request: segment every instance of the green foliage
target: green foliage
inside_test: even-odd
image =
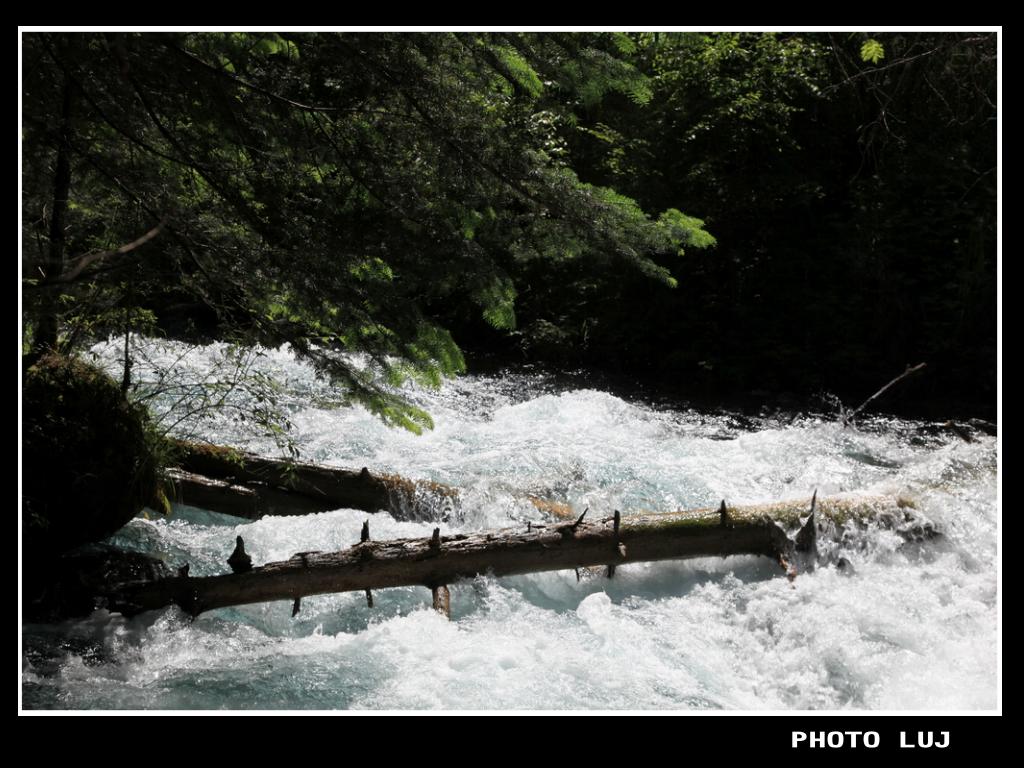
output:
[[[370,281],[381,280],[390,282],[394,279],[394,274],[388,263],[377,257],[373,257],[361,263],[355,263],[349,266],[349,271],[352,277],[360,281]]]
[[[623,65],[622,61],[609,53],[599,50],[588,50],[578,59],[566,64],[566,74],[578,90],[583,106],[594,107],[599,104],[606,94],[614,92],[624,94],[637,105],[647,104],[652,99],[652,91],[648,80],[634,69]]]
[[[637,49],[636,44],[628,34],[622,33],[611,33],[612,40],[619,53],[627,56],[635,53]]]
[[[496,46],[491,49],[515,82],[531,97],[538,97],[543,91],[543,85],[538,75],[524,58],[511,46]]]
[[[653,221],[634,201],[607,188],[582,183],[565,163],[565,131],[573,103],[593,107],[616,93],[641,106],[651,100],[651,82],[622,57],[636,48],[628,37],[509,34],[130,33],[73,35],[34,33],[25,37],[26,179],[25,229],[45,262],[52,158],[63,139],[53,132],[65,93],[73,104],[69,141],[75,162],[64,259],[118,248],[165,219],[160,236],[128,256],[112,256],[67,285],[58,309],[69,348],[105,334],[154,332],[169,325],[175,307],[202,305],[223,338],[273,347],[284,344],[385,421],[419,430],[429,422],[398,393],[403,378],[434,384],[466,365],[451,336],[432,316],[441,307],[477,306],[485,322],[501,332],[514,330],[522,261],[573,262],[597,277],[612,260],[671,286],[675,280],[656,258],[678,249],[681,230]],[[53,286],[35,286],[29,296],[29,316],[50,313]]]
[[[428,422],[401,397],[404,380],[434,384],[466,367],[456,342],[478,348],[501,343],[567,360],[660,371],[671,378],[739,388],[821,380],[830,369],[872,378],[871,356],[888,356],[883,369],[904,366],[910,350],[938,350],[968,376],[955,351],[992,326],[994,37],[985,34],[631,33],[117,33],[29,33],[23,36],[23,262],[26,327],[38,336],[55,315],[68,349],[108,335],[166,333],[193,340],[223,338],[245,345],[288,346],[337,385],[341,401],[364,404],[388,422],[422,430]],[[130,253],[102,258],[66,284],[47,281],[51,251],[62,250],[64,264],[131,243],[165,219],[160,235]],[[62,151],[71,158],[72,184],[62,243],[51,243],[55,173]],[[70,131],[61,131],[64,101],[70,103]]]
[[[987,34],[891,33],[870,36],[873,62],[862,59],[863,34],[630,33],[627,38],[589,39],[590,45],[616,51],[646,79],[653,96],[643,107],[611,90],[598,102],[571,99],[549,105],[565,147],[559,161],[586,184],[613,190],[645,212],[666,211],[656,219],[680,244],[675,250],[644,249],[680,282],[672,292],[646,278],[652,270],[629,268],[628,250],[604,260],[600,275],[578,268],[582,244],[571,229],[534,225],[529,243],[520,245],[529,287],[518,298],[519,344],[530,356],[663,379],[668,387],[702,391],[717,399],[726,391],[777,390],[806,393],[822,387],[862,396],[912,359],[944,359],[950,387],[976,392],[989,385],[969,371],[994,369],[994,179],[995,37]],[[529,266],[541,258],[558,271],[554,280]],[[628,212],[629,206],[608,196],[609,211]],[[672,209],[699,215],[704,224]],[[544,77],[562,83],[554,70]]]
[[[878,41],[874,39],[868,39],[861,45],[860,52],[860,56],[862,61],[877,65],[882,60],[886,57],[883,45]]]
[[[505,330],[514,330],[516,322],[515,318],[514,305],[516,290],[511,280],[506,277],[498,277],[489,285],[477,292],[476,299],[483,307],[483,318],[495,328]]]
[[[704,222],[700,219],[686,215],[676,209],[672,208],[665,211],[659,218],[658,222],[668,233],[673,242],[685,246],[701,249],[713,247],[717,242],[713,235],[704,230]],[[684,255],[684,250],[680,246],[679,255]]]

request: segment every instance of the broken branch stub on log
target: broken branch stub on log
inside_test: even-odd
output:
[[[446,585],[441,585],[432,588],[432,608],[450,620],[450,591]]]
[[[588,522],[581,520],[539,527],[441,536],[383,541],[365,541],[335,553],[309,553],[303,557],[266,564],[247,573],[183,579],[174,577],[148,583],[116,585],[105,597],[108,609],[130,615],[175,603],[193,615],[222,607],[277,600],[295,601],[309,595],[416,585],[434,588],[481,574],[500,576],[583,567],[708,556],[763,555],[780,561],[789,569],[794,546],[786,531],[799,528],[811,505],[805,500],[727,509],[728,526],[722,526],[721,508],[605,518]],[[895,528],[911,517],[904,503],[891,497],[817,499],[814,519],[842,525],[849,521],[875,521]]]

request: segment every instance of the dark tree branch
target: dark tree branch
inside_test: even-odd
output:
[[[868,405],[897,383],[916,372],[920,371],[926,367],[926,363],[921,363],[913,367],[909,366],[903,373],[889,382],[850,413],[843,415],[842,420],[843,426],[848,426],[852,425],[856,416]]]
[[[88,254],[79,257],[69,269],[49,282],[62,283],[69,283],[78,279],[89,265],[111,257],[124,255],[133,251],[155,238],[164,228],[168,219],[164,216],[156,226],[135,240],[118,248],[101,252]]]

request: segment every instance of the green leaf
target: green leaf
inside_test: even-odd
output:
[[[514,330],[516,323],[514,305],[517,292],[511,280],[506,277],[496,277],[493,282],[476,292],[475,299],[483,308],[483,318],[496,329],[505,330]]]
[[[865,62],[869,62],[876,65],[885,57],[884,49],[881,43],[874,39],[869,39],[862,44],[860,51],[861,58]]]
[[[619,52],[624,55],[630,55],[636,52],[636,45],[629,35],[621,32],[612,33],[612,40]]]
[[[669,236],[674,244],[680,247],[680,255],[682,255],[682,247],[686,246],[701,249],[709,248],[715,246],[717,242],[713,235],[704,230],[704,220],[686,215],[676,209],[668,209],[658,218],[658,223]]]
[[[298,47],[290,41],[284,39],[276,33],[272,33],[259,39],[252,47],[252,52],[263,55],[282,55],[290,58],[297,59],[299,55]]]
[[[492,49],[495,54],[505,67],[509,74],[524,91],[532,97],[538,97],[544,89],[542,82],[536,72],[520,54],[512,48],[507,46],[500,46]]]

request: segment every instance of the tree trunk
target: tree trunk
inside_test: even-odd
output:
[[[411,480],[394,474],[372,473],[367,469],[355,470],[266,458],[229,448],[175,440],[179,469],[170,471],[179,502],[221,513],[255,519],[267,515],[295,515],[345,508],[370,512],[387,511],[400,520],[445,521],[457,512],[460,500],[458,488],[431,481]],[[526,500],[542,512],[556,518],[568,519],[574,514],[568,504],[527,496]]]
[[[173,498],[176,502],[232,516],[255,520],[265,515],[285,516],[311,514],[337,508],[344,505],[334,504],[280,487],[259,483],[237,483],[225,480],[220,480],[174,468],[167,470],[167,476],[174,489]]]
[[[247,510],[240,516],[257,518],[263,515],[292,515],[343,508],[358,509],[370,512],[387,510],[399,519],[441,519],[451,512],[458,499],[458,489],[430,481],[414,481],[392,474],[370,473],[368,469],[354,470],[266,458],[234,449],[176,440],[180,468],[191,475],[189,481],[178,480],[183,502],[230,514],[239,514],[236,509]],[[253,513],[238,503],[238,490],[250,491],[256,496]],[[224,484],[208,483],[201,491],[194,483],[204,481],[204,477],[227,482]],[[188,500],[189,492],[202,494],[203,503]]]
[[[49,236],[49,250],[42,266],[44,280],[55,280],[63,273],[65,258],[65,221],[71,183],[71,145],[72,83],[65,73],[62,88],[63,99],[58,139]],[[59,292],[46,292],[33,339],[33,350],[38,353],[57,348],[59,325],[58,321],[59,305]]]
[[[496,576],[680,558],[753,554],[776,558],[793,576],[799,540],[813,548],[816,529],[852,521],[872,520],[898,529],[913,518],[906,502],[887,497],[818,499],[815,515],[808,518],[797,541],[790,541],[785,530],[797,528],[812,506],[810,500],[751,506],[653,514],[609,517],[591,522],[582,519],[550,525],[443,536],[437,531],[429,538],[363,542],[335,553],[301,553],[286,561],[270,563],[245,573],[196,578],[170,578],[150,583],[119,585],[105,596],[108,608],[129,615],[175,603],[193,615],[217,608],[275,600],[295,601],[309,595],[416,585],[433,589],[487,572]]]

